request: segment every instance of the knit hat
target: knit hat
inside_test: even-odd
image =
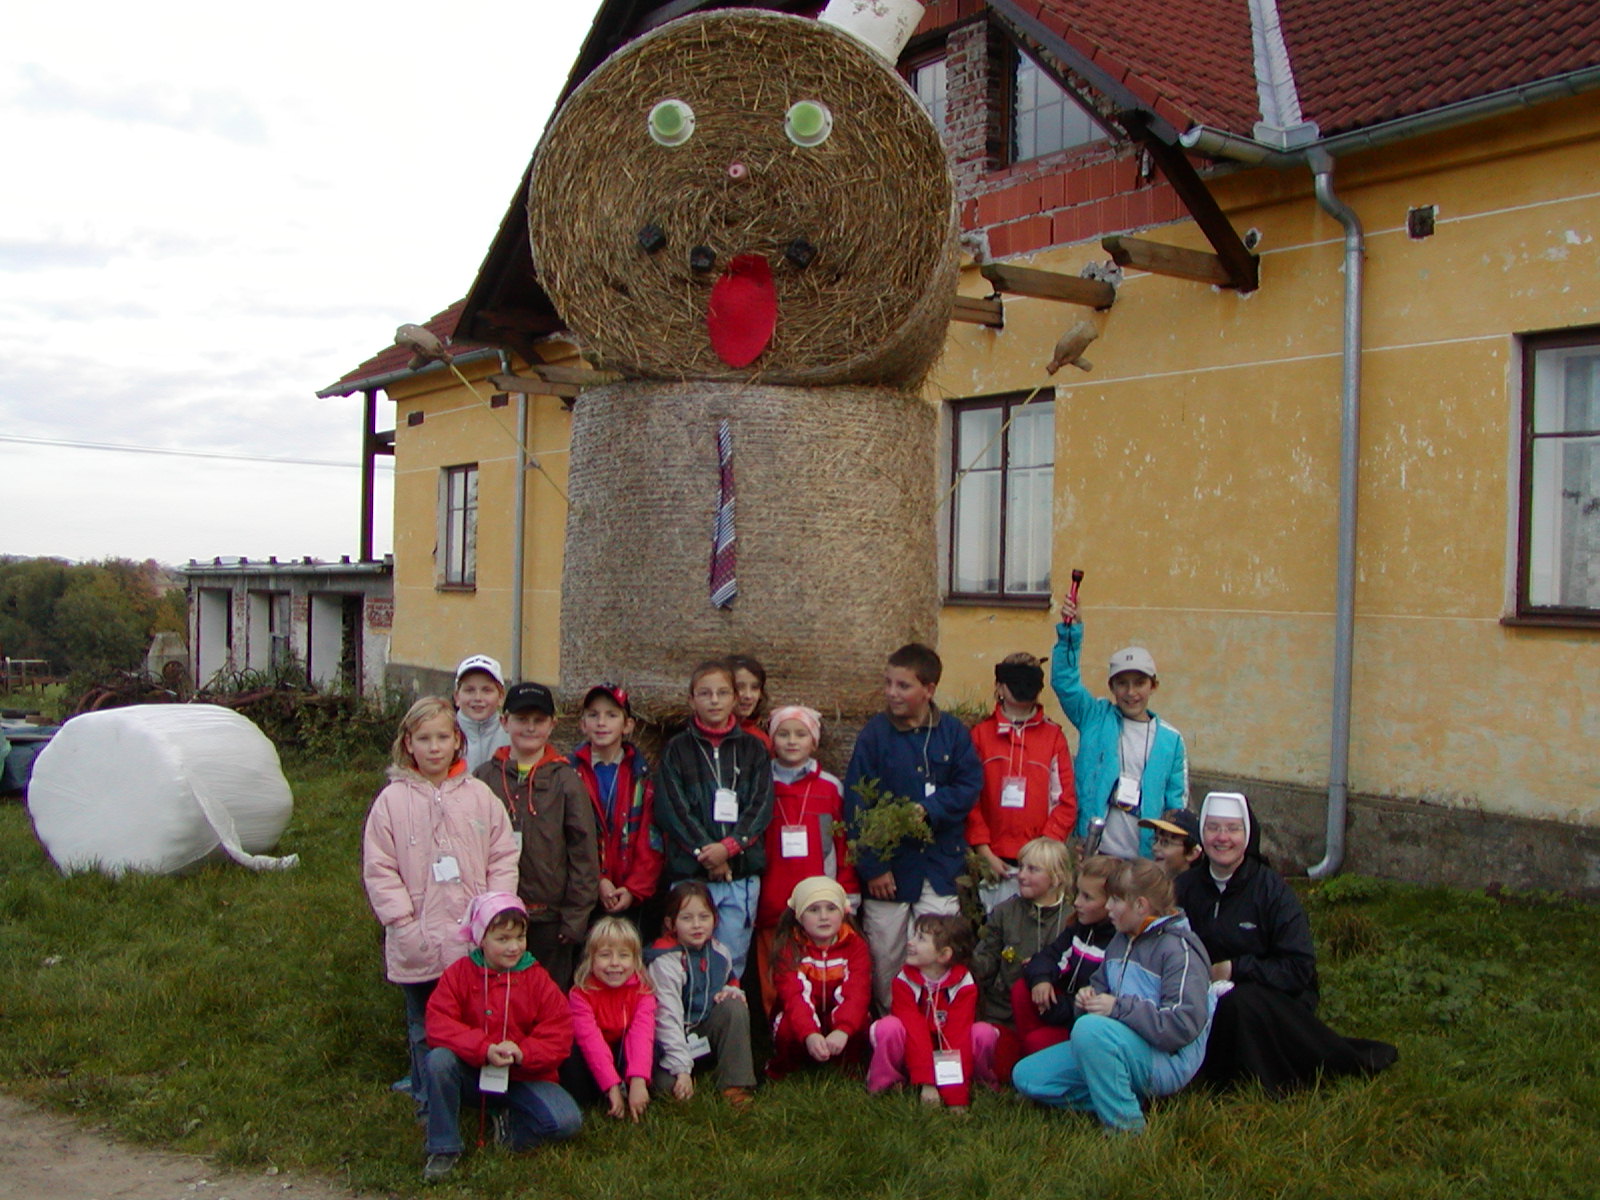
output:
[[[781,723],[788,720],[799,720],[811,735],[814,742],[820,742],[821,726],[821,714],[816,709],[800,705],[787,705],[777,709],[769,716],[768,727],[769,734],[774,734]]]
[[[849,913],[849,906],[846,892],[836,880],[826,876],[813,876],[802,880],[794,886],[788,905],[797,916],[815,903],[824,900],[831,900],[844,912]]]
[[[465,918],[457,933],[458,939],[475,944],[481,944],[489,925],[503,912],[514,911],[526,917],[527,910],[522,900],[513,893],[492,891],[475,895],[469,903]]]

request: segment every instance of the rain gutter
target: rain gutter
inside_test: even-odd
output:
[[[1266,165],[1281,169],[1308,167],[1313,173],[1316,202],[1344,228],[1344,301],[1341,384],[1340,478],[1331,741],[1324,857],[1307,872],[1316,880],[1339,872],[1345,858],[1352,686],[1359,440],[1359,415],[1362,326],[1364,236],[1358,215],[1334,193],[1333,162],[1340,155],[1376,148],[1600,88],[1600,66],[1589,67],[1297,146],[1278,146],[1199,124],[1179,134],[1179,143],[1187,150],[1248,165]],[[1257,125],[1257,133],[1277,132]]]

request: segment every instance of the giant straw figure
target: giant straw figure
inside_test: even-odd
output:
[[[907,0],[834,0],[820,21],[755,10],[711,12],[674,21],[626,46],[587,77],[554,118],[535,156],[529,222],[536,272],[587,356],[625,380],[584,392],[574,408],[561,626],[563,688],[580,690],[600,677],[626,680],[646,702],[680,704],[689,667],[702,657],[746,649],[772,664],[778,694],[854,714],[870,710],[876,669],[890,648],[936,634],[935,526],[936,412],[915,393],[941,348],[955,290],[957,225],[949,170],[940,138],[914,95],[889,65],[921,9]],[[828,21],[860,26],[875,47]]]

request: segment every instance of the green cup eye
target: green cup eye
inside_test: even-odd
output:
[[[832,132],[833,119],[827,106],[817,101],[800,101],[791,106],[786,116],[785,131],[790,141],[801,147],[814,147],[826,141]]]
[[[692,108],[686,103],[677,99],[667,99],[656,104],[649,113],[648,128],[651,138],[660,145],[670,147],[682,145],[692,137],[695,129],[695,117]]]

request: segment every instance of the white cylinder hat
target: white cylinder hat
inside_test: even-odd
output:
[[[854,36],[887,61],[893,66],[924,15],[924,5],[917,0],[831,0],[817,19]]]

